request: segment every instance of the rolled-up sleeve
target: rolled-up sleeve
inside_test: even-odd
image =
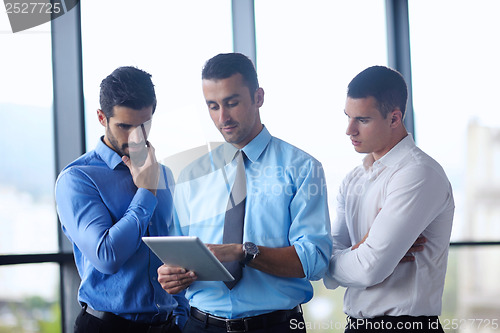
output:
[[[289,235],[290,243],[294,246],[303,267],[305,277],[310,280],[318,280],[322,278],[328,267],[328,262],[331,255],[332,247],[332,242],[330,232],[330,222],[327,198],[326,182],[322,165],[318,162],[311,162],[308,168],[308,172],[304,174],[298,185],[296,193],[290,205],[291,223],[290,231]]]

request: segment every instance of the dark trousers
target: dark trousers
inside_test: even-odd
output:
[[[282,323],[269,326],[264,328],[247,331],[243,332],[260,333],[306,333],[305,324],[304,319],[302,313],[296,313],[291,315],[288,320]],[[191,316],[187,319],[187,322],[182,331],[184,333],[225,333],[227,332],[226,328],[221,327],[207,324]]]
[[[147,324],[139,323],[127,320],[118,316],[102,319],[96,317],[86,312],[84,307],[75,321],[74,333],[79,333],[180,333],[181,331],[172,320],[162,325],[154,325],[152,326]]]
[[[417,317],[409,316],[383,316],[367,319],[360,319],[348,317],[346,326],[345,333],[382,333],[386,332],[395,333],[410,333],[414,332],[423,333],[433,333],[437,332],[444,333],[444,331],[437,316],[421,316]]]

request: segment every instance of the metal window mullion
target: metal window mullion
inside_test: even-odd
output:
[[[386,0],[387,39],[388,55],[388,65],[402,74],[406,81],[408,86],[408,101],[406,115],[404,121],[405,126],[412,135],[416,139],[415,133],[412,86],[411,61],[409,27],[408,0]]]
[[[257,66],[256,59],[256,44],[255,19],[254,0],[232,0],[232,16],[233,38],[233,48],[234,52],[238,52],[246,55],[252,60],[255,66]]]
[[[56,175],[69,163],[85,151],[85,136],[82,67],[80,12],[80,5],[77,5],[67,13],[51,21],[52,47],[53,91],[55,156]],[[73,261],[65,261],[60,264],[60,281],[62,328],[62,332],[72,332],[75,319],[80,310],[77,300],[77,293],[80,279]],[[72,246],[63,234],[61,228],[58,228],[59,252],[65,254],[72,253]]]

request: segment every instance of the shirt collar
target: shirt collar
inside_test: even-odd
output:
[[[376,174],[376,171],[385,166],[390,167],[395,165],[405,156],[407,152],[415,146],[415,144],[411,134],[408,134],[388,152],[382,157],[379,160],[375,161],[372,154],[369,154],[363,158],[363,165],[366,171],[370,171]]]
[[[118,165],[123,162],[122,161],[121,157],[113,150],[104,143],[103,140],[104,137],[101,137],[95,149],[96,152],[107,165],[110,169],[115,169],[117,165]]]
[[[392,148],[392,149],[377,161],[381,164],[385,165],[390,167],[395,165],[401,161],[409,150],[415,147],[415,143],[413,139],[411,134],[409,134]]]
[[[264,125],[263,128],[259,134],[250,142],[246,146],[242,148],[242,150],[250,161],[254,162],[258,159],[265,149],[270,141],[272,137],[269,132]]]

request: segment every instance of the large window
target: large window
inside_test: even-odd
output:
[[[500,236],[500,224],[492,222],[498,220],[500,211],[498,203],[500,199],[500,119],[497,106],[491,100],[498,95],[500,70],[500,51],[496,42],[500,24],[495,15],[500,11],[500,2],[493,0],[482,0],[473,2],[457,1],[418,1],[409,2],[411,48],[416,134],[419,146],[443,165],[453,186],[457,208],[453,236],[453,240],[498,240]]]
[[[97,121],[96,111],[99,107],[99,83],[118,66],[136,66],[150,73],[156,88],[158,103],[154,118],[150,140],[155,148],[158,159],[163,159],[183,150],[204,144],[208,141],[221,140],[215,137],[213,126],[207,126],[209,118],[201,92],[201,70],[206,60],[219,53],[232,51],[231,1],[227,0],[223,1],[208,1],[204,0],[188,1],[136,1],[115,0],[106,2],[92,1],[82,3],[82,28],[84,89],[86,110],[87,140],[87,150],[93,149],[100,136],[104,134],[103,128]],[[106,22],[105,26],[95,22]]]
[[[332,1],[318,0],[306,2],[300,1],[276,0],[271,1],[255,0],[255,9],[257,44],[257,67],[260,83],[266,92],[264,105],[261,110],[261,117],[272,134],[299,147],[312,155],[323,163],[328,184],[330,207],[335,207],[333,205],[340,182],[347,172],[360,163],[362,156],[356,153],[345,134],[347,121],[344,111],[347,86],[353,77],[368,66],[377,65],[387,65],[387,50],[384,1]]]
[[[500,10],[500,2],[495,0],[461,1],[444,0],[440,1],[410,0],[409,5],[414,108],[416,135],[419,146],[442,164],[453,186],[456,207],[452,241],[498,241],[500,237],[500,129],[499,107],[493,102],[500,88],[498,83],[500,50],[496,42],[500,25],[497,15]],[[491,332],[493,327],[476,326],[480,319],[490,320],[498,317],[500,310],[500,289],[495,279],[500,273],[497,265],[491,263],[498,262],[498,251],[496,247],[475,249],[470,247],[454,251],[448,272],[447,287],[453,289],[452,293],[445,294],[444,304],[456,320],[476,320],[473,332]],[[463,326],[454,331],[467,331]]]
[[[53,186],[55,182],[52,113],[52,77],[50,23],[22,32],[12,33],[6,13],[3,10],[0,14],[0,44],[2,48],[0,55],[0,70],[2,79],[0,81],[0,122],[2,126],[0,137],[2,158],[0,164],[0,255],[57,252],[58,248],[57,238],[58,226],[53,201]],[[44,327],[54,326],[60,331],[58,266],[53,264],[34,264],[26,265],[0,266],[0,332],[42,332]]]
[[[416,143],[443,166],[453,185],[456,207],[452,241],[499,241],[500,235],[500,120],[496,104],[491,102],[500,87],[497,79],[500,75],[498,39],[500,2],[496,0],[408,0],[409,4],[414,117]],[[355,152],[345,134],[346,118],[343,111],[347,84],[361,70],[374,64],[387,65],[386,16],[384,0],[333,1],[329,0],[255,0],[257,67],[260,82],[266,93],[260,116],[271,133],[305,150],[323,163],[327,178],[331,219],[335,218],[335,199],[339,183],[348,171],[360,163],[362,156]],[[222,139],[209,118],[201,91],[201,70],[205,61],[217,53],[233,51],[231,0],[156,1],[109,0],[105,1],[82,1],[81,6],[83,73],[87,150],[93,149],[104,132],[96,117],[100,81],[118,66],[133,65],[152,73],[156,88],[158,104],[150,139],[160,160],[191,148]],[[0,11],[0,120],[4,126],[0,134],[0,237],[0,256],[58,252],[58,226],[53,196],[55,177],[51,50],[51,32],[49,23],[13,35],[5,11]],[[500,289],[496,281],[500,273],[498,247],[456,247],[451,249],[443,302],[442,322],[447,332],[483,332],[498,331],[500,307]],[[59,267],[57,263],[0,265],[0,332],[60,332]],[[344,332],[343,289],[327,290],[317,280],[314,298],[304,306],[310,332]],[[66,313],[70,322],[77,313]]]

